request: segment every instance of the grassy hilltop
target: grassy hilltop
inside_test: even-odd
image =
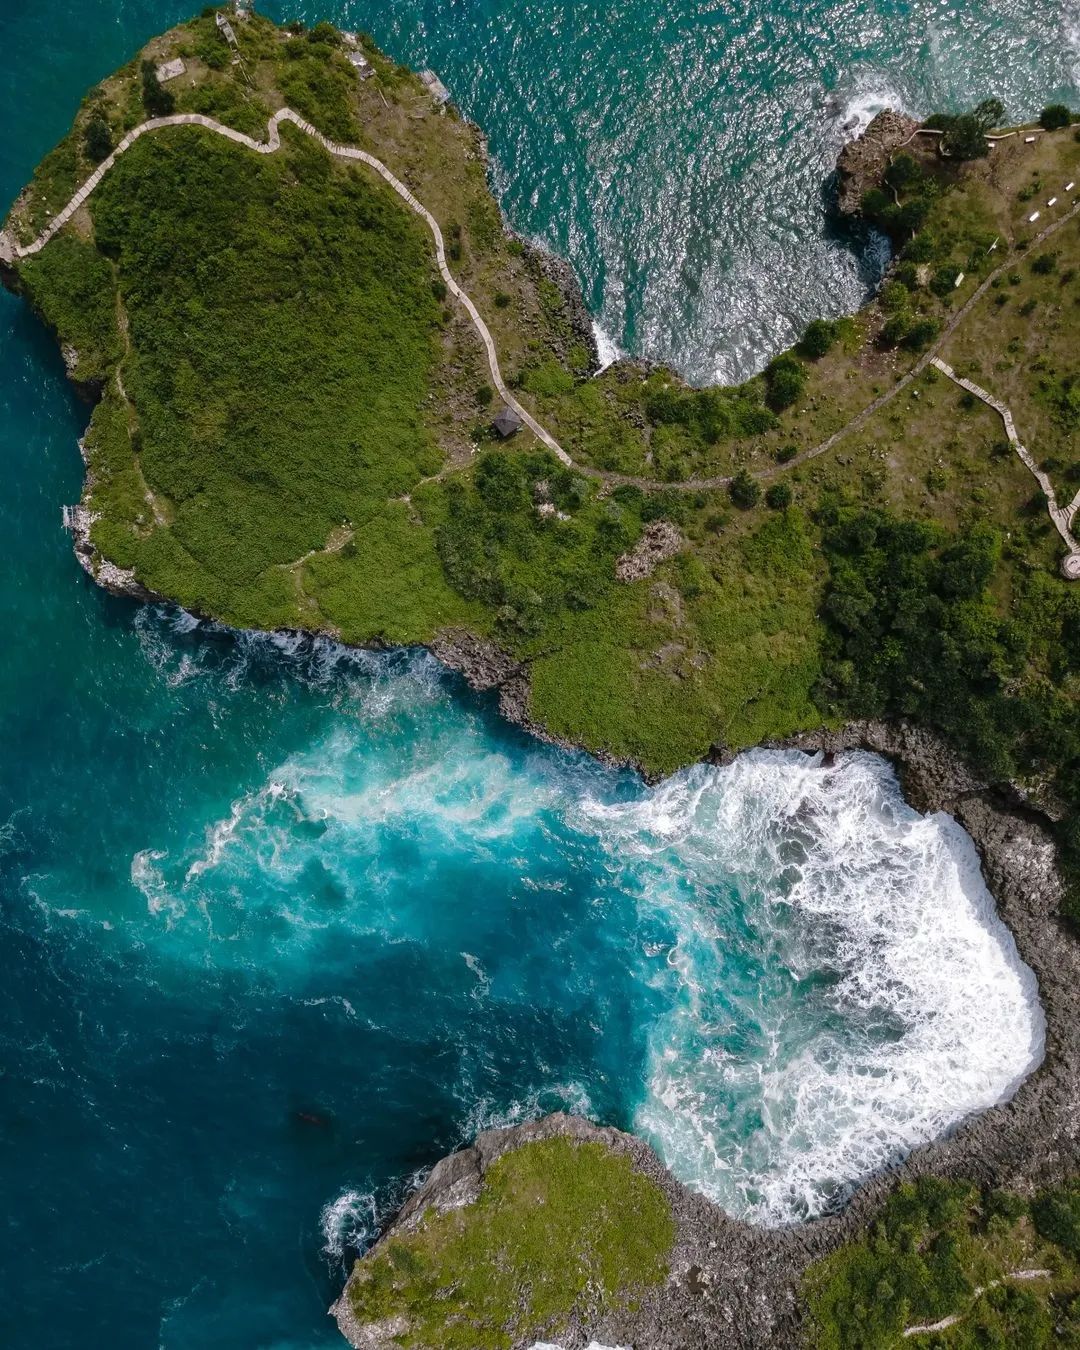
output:
[[[491,327],[506,378],[574,457],[569,470],[523,432],[507,445],[492,444],[492,384],[475,331],[437,274],[428,230],[368,168],[341,162],[288,124],[279,153],[264,157],[201,128],[172,128],[143,137],[120,158],[73,220],[38,254],[15,264],[16,283],[59,334],[76,377],[101,390],[85,443],[95,548],[150,589],[238,626],[307,628],[354,642],[416,643],[456,626],[490,638],[528,665],[533,715],[559,734],[665,773],[720,743],[735,749],[853,713],[908,713],[936,723],[995,774],[1058,775],[1058,791],[1070,795],[1078,736],[1072,688],[1080,599],[1057,574],[1059,547],[1031,476],[1007,446],[997,416],[931,370],[817,459],[798,459],[898,382],[992,267],[1010,266],[943,346],[942,355],[1009,401],[1023,434],[1069,500],[1080,468],[1074,457],[1078,232],[1070,223],[1045,250],[1029,250],[1031,203],[1080,173],[1080,149],[1070,128],[999,143],[990,159],[965,168],[922,141],[870,209],[893,234],[904,261],[878,303],[852,319],[812,324],[801,344],[739,389],[689,389],[671,372],[623,363],[596,377],[565,297],[498,219],[478,133],[360,36],[376,75],[358,81],[341,36],[328,25],[285,31],[256,16],[234,23],[242,61],[235,63],[210,11],[152,42],[139,58],[89,93],[70,135],[45,159],[8,220],[18,239],[29,242],[122,134],[154,112],[195,111],[262,138],[269,114],[286,103],[328,135],[376,153],[441,221],[451,268]],[[614,565],[656,520],[675,524],[684,546],[636,582],[617,581]],[[186,71],[162,87],[145,64],[180,57]]]

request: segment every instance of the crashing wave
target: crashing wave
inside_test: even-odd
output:
[[[586,808],[610,853],[648,871],[640,904],[663,912],[678,934],[666,964],[676,989],[671,1008],[652,1030],[648,1093],[636,1119],[677,1175],[733,1212],[770,1225],[818,1215],[845,1196],[856,1181],[1012,1094],[1043,1054],[1044,1022],[1035,981],[994,909],[970,838],[947,815],[921,816],[904,803],[892,771],[877,757],[853,753],[828,770],[798,752],[746,753],[727,769],[696,768],[667,781],[643,802]],[[732,975],[730,956],[739,947],[752,954],[750,974]]]

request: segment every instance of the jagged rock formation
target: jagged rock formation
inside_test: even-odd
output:
[[[899,147],[911,139],[918,127],[918,122],[905,114],[886,109],[876,115],[861,135],[843,147],[837,161],[839,208],[841,215],[852,216],[858,214],[864,192],[880,183],[891,156]]]

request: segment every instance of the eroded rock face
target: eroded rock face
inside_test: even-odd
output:
[[[597,1126],[580,1117],[557,1113],[516,1127],[482,1132],[471,1146],[438,1162],[423,1186],[407,1202],[374,1249],[412,1230],[428,1208],[443,1211],[470,1203],[482,1192],[486,1170],[507,1153],[534,1142],[560,1137],[597,1144],[629,1157],[635,1169],[659,1186],[671,1208],[676,1230],[668,1278],[663,1284],[643,1290],[635,1307],[604,1315],[587,1325],[575,1320],[556,1338],[564,1350],[579,1350],[594,1340],[609,1346],[631,1346],[638,1350],[685,1350],[700,1346],[794,1344],[795,1305],[790,1272],[803,1268],[802,1243],[794,1232],[768,1232],[728,1219],[717,1207],[677,1182],[646,1143],[617,1129]],[[393,1350],[396,1319],[375,1323],[358,1323],[349,1302],[349,1285],[331,1311],[348,1343],[360,1350]],[[531,1337],[513,1342],[513,1350],[524,1350],[534,1342]],[[762,1299],[764,1286],[772,1287],[776,1297]]]
[[[887,109],[877,114],[860,136],[843,147],[837,162],[839,186],[839,211],[847,217],[859,214],[862,198],[866,191],[880,184],[891,155],[912,137],[919,125],[916,120],[904,114]]]

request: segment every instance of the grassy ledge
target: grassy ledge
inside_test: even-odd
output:
[[[1051,818],[1072,885],[1066,915],[1080,920],[1080,586],[1061,578],[1062,547],[1042,493],[990,407],[927,363],[931,353],[1008,405],[1027,448],[1063,503],[1080,487],[1080,217],[1074,217],[1080,142],[1067,114],[988,146],[978,117],[898,149],[862,198],[862,219],[891,234],[897,258],[882,292],[857,316],[812,323],[798,345],[739,388],[690,389],[673,371],[623,362],[595,376],[587,323],[549,262],[505,230],[488,186],[482,136],[363,36],[234,16],[236,59],[211,10],[161,36],[88,94],[69,135],[44,160],[5,222],[8,238],[32,242],[128,130],[167,111],[200,113],[255,138],[286,105],[328,136],[376,155],[439,221],[451,271],[490,327],[509,386],[573,458],[569,469],[524,432],[499,444],[490,426],[497,407],[478,333],[438,272],[428,229],[369,168],[344,164],[289,124],[277,153],[261,156],[206,129],[169,127],[138,139],[48,245],[2,270],[57,334],[70,373],[96,400],[85,439],[88,566],[238,627],[300,629],[357,644],[432,643],[452,629],[498,645],[528,682],[526,714],[558,736],[662,775],[705,755],[856,718],[907,718],[940,731],[988,781],[1008,782]],[[475,1205],[425,1218],[375,1249],[348,1287],[352,1316],[391,1327],[397,1345],[508,1347],[602,1315],[663,1281],[673,1234],[663,1195],[618,1155],[556,1139],[495,1163]],[[820,1346],[1029,1345],[1080,1343],[1075,1313],[1078,1210],[1073,1191],[1024,1202],[922,1185],[899,1193],[872,1234],[816,1269],[806,1288]],[[956,1316],[948,1327],[904,1338],[904,1330]],[[160,84],[155,68],[179,60],[184,71]],[[374,72],[361,80],[349,58],[360,53]],[[1026,1262],[1050,1275],[1014,1280]]]
[[[408,1232],[391,1234],[357,1265],[344,1294],[356,1327],[381,1328],[388,1344],[449,1350],[509,1350],[510,1346],[557,1338],[574,1318],[591,1326],[608,1311],[633,1307],[637,1294],[665,1280],[675,1231],[668,1203],[658,1186],[635,1170],[629,1158],[598,1143],[558,1138],[528,1143],[505,1154],[487,1169],[479,1198],[467,1206],[437,1213],[430,1208]]]
[[[488,187],[482,137],[363,36],[233,16],[237,60],[210,10],[160,37],[88,95],[69,136],[45,160],[7,219],[13,237],[30,241],[123,134],[152,114],[198,111],[251,136],[265,136],[266,118],[288,105],[326,134],[376,154],[441,223],[450,270],[489,324],[507,381],[574,458],[569,470],[524,433],[498,444],[489,425],[497,408],[478,334],[439,276],[427,227],[366,166],[342,163],[289,124],[276,154],[263,156],[200,127],[169,128],[138,139],[46,248],[6,271],[60,337],[71,373],[99,398],[85,438],[90,564],[234,626],[305,629],[353,643],[426,643],[459,628],[496,643],[527,672],[530,716],[557,736],[663,775],[721,745],[732,750],[853,716],[914,716],[942,730],[990,776],[1017,779],[1057,816],[1080,797],[1080,720],[1074,686],[1080,670],[1080,594],[1057,576],[1060,548],[1034,480],[1006,442],[997,416],[930,368],[901,384],[936,342],[953,367],[1008,400],[1022,433],[1068,502],[1080,473],[1075,456],[1079,235],[1074,221],[1039,246],[1031,206],[1080,175],[1080,147],[1070,126],[1001,142],[974,164],[941,157],[931,137],[894,156],[883,189],[867,192],[863,213],[894,236],[899,264],[879,300],[854,318],[813,323],[798,346],[740,388],[689,389],[673,372],[623,363],[592,377],[587,323],[539,256],[505,231]],[[660,525],[677,545],[636,570],[618,566]],[[900,391],[823,453],[806,456],[875,401]],[[179,60],[184,73],[158,84],[155,67]],[[361,52],[375,73],[361,81],[348,59]]]
[[[916,716],[945,732],[988,774],[1021,780],[1057,815],[1080,794],[1080,730],[1075,693],[1080,596],[1057,576],[1059,549],[1034,480],[1008,447],[996,416],[929,368],[824,454],[802,458],[902,380],[945,332],[944,358],[1009,401],[1021,430],[1067,502],[1080,469],[1074,457],[1078,235],[1073,222],[1035,249],[1031,205],[1080,173],[1080,148],[1070,127],[997,143],[990,158],[965,165],[941,158],[932,139],[893,159],[887,193],[868,193],[864,212],[893,234],[901,260],[879,300],[854,318],[812,324],[799,345],[740,388],[690,389],[672,372],[624,363],[591,377],[587,326],[538,256],[502,228],[479,134],[362,36],[234,17],[238,61],[209,12],[151,41],[135,60],[90,92],[68,137],[44,161],[7,221],[14,237],[29,241],[127,130],[160,111],[201,112],[254,137],[287,104],[328,135],[372,152],[418,195],[442,226],[451,270],[489,324],[508,383],[574,457],[569,470],[524,433],[498,445],[489,424],[497,408],[478,335],[437,274],[427,227],[366,167],[342,163],[288,124],[278,153],[264,157],[201,128],[170,128],[139,139],[58,235],[7,273],[59,335],[72,375],[99,396],[85,440],[92,568],[105,562],[150,591],[240,627],[306,629],[353,643],[424,643],[463,628],[505,649],[528,674],[531,717],[558,736],[662,775],[722,745],[732,750],[852,716]],[[677,549],[620,581],[616,566],[658,522],[677,531]],[[952,333],[948,324],[1001,262],[1008,265]],[[185,72],[159,85],[153,68],[179,59]],[[361,51],[375,74],[360,81],[348,59]]]

